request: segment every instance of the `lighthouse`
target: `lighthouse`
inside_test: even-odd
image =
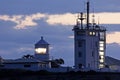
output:
[[[106,43],[106,29],[102,26],[100,26],[94,23],[92,24],[89,23],[89,2],[87,2],[87,17],[85,18],[82,16],[85,14],[81,13],[80,12],[80,16],[78,16],[76,25],[73,27],[74,35],[74,53],[75,69],[78,70],[85,68],[84,69],[90,68],[88,69],[97,69],[104,68],[105,66],[105,53],[106,45],[105,47]],[[83,25],[83,20],[86,20],[86,25]]]
[[[49,59],[49,46],[48,42],[46,42],[43,38],[42,36],[41,39],[41,40],[36,43],[35,46],[35,58],[36,58],[41,61],[48,61]]]

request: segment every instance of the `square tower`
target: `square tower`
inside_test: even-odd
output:
[[[89,26],[89,29],[83,27],[82,29],[80,26],[81,25],[76,25],[76,27],[75,25],[73,29],[74,33],[74,43],[75,47],[74,45],[75,51],[75,68],[78,69],[85,68],[89,68],[94,69],[103,68],[105,63],[104,64],[105,60],[105,54],[106,36],[105,38],[106,33],[106,29],[102,27],[97,25],[91,26]]]
[[[89,21],[89,2],[87,2],[87,18],[86,25],[83,25],[83,20],[86,18],[83,18],[83,13],[81,13],[81,16],[78,16],[77,23],[74,27],[73,29],[74,33],[74,53],[75,69],[78,70],[79,70],[83,68],[88,69],[86,68],[91,69],[95,69],[104,68],[105,64],[105,59],[106,43],[106,29],[102,26],[96,25],[93,21],[93,24],[90,24]]]

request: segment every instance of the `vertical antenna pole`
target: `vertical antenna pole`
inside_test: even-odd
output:
[[[87,29],[89,29],[89,0],[87,3]]]
[[[83,29],[83,20],[86,18],[83,18],[83,13],[81,11],[80,15],[81,13],[81,17],[79,18],[81,21],[81,29]]]

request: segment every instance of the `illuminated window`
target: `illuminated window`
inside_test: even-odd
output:
[[[93,35],[95,35],[95,32],[93,32]]]
[[[37,48],[34,50],[38,53],[45,54],[46,52],[46,48]]]
[[[103,45],[105,44],[100,44],[101,47],[105,46]]]
[[[99,41],[100,44],[104,44],[104,41]]]
[[[103,63],[104,61],[104,59],[100,59],[100,62]]]
[[[103,51],[104,49],[104,47],[101,47],[98,49]]]
[[[100,63],[99,68],[103,68],[104,66],[105,65],[101,64]]]
[[[92,32],[89,32],[89,35],[92,35]]]
[[[101,59],[104,59],[104,56],[100,56]]]
[[[104,55],[104,52],[99,52],[99,55]]]

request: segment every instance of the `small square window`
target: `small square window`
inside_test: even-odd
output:
[[[82,57],[82,53],[80,51],[78,54],[79,57]]]

